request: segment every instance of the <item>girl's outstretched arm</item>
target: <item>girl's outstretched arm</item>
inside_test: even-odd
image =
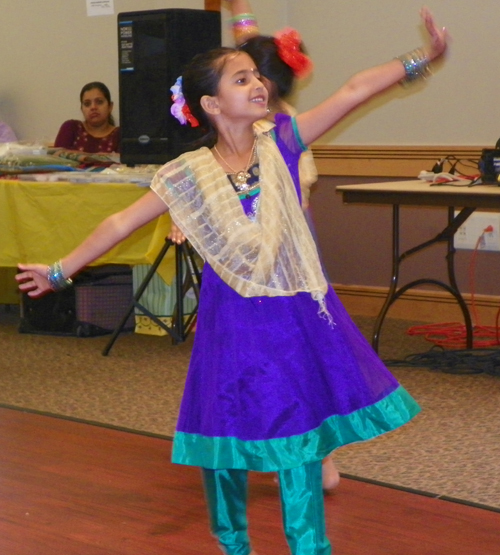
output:
[[[149,192],[127,208],[106,218],[96,228],[84,241],[69,254],[61,260],[62,273],[64,278],[68,278],[101,256],[136,230],[167,211],[167,207],[154,191]],[[32,297],[37,297],[52,290],[48,280],[48,266],[41,264],[19,264],[20,273],[16,275],[20,290]]]
[[[249,0],[226,0],[232,16],[230,20],[235,44],[238,46],[242,44],[251,38],[260,34],[257,22],[252,12],[251,6]]]
[[[410,73],[414,67],[404,59],[395,59],[384,64],[359,72],[348,80],[343,86],[327,99],[312,109],[297,116],[297,123],[302,140],[306,145],[310,144],[334,126],[346,115],[366,101],[409,77],[416,77]],[[429,35],[429,45],[421,49],[419,54],[423,63],[422,67],[439,57],[445,52],[447,46],[448,34],[445,28],[438,28],[435,23],[433,17],[427,8],[422,8],[421,13],[422,20]]]

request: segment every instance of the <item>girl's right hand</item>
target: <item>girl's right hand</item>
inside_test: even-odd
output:
[[[20,291],[25,292],[31,297],[36,298],[52,290],[52,289],[47,278],[48,266],[40,264],[19,264],[18,268],[22,271],[15,276],[16,281],[18,282]]]

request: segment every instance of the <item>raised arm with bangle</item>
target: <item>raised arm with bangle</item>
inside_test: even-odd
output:
[[[228,0],[227,3],[231,13],[231,17],[230,21],[232,29],[234,40],[237,46],[241,45],[249,39],[260,34],[260,32],[257,21],[254,14],[252,13],[250,3],[246,0]]]

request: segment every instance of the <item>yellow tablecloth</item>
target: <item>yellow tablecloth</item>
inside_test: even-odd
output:
[[[126,207],[144,195],[150,189],[131,184],[108,184],[98,183],[84,184],[31,182],[12,180],[0,180],[0,268],[11,268],[7,272],[9,279],[0,276],[0,303],[12,302],[12,293],[10,289],[11,277],[18,263],[35,262],[49,264],[62,257],[75,247],[107,216]],[[166,214],[137,231],[94,263],[100,265],[109,263],[134,265],[152,263],[163,245],[170,228],[170,216]],[[171,283],[175,273],[174,258],[174,249],[170,249],[158,272],[166,283]]]

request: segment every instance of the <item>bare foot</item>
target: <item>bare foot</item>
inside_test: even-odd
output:
[[[322,486],[324,491],[331,491],[337,487],[340,480],[340,476],[338,471],[333,462],[332,457],[326,457],[322,463]]]

